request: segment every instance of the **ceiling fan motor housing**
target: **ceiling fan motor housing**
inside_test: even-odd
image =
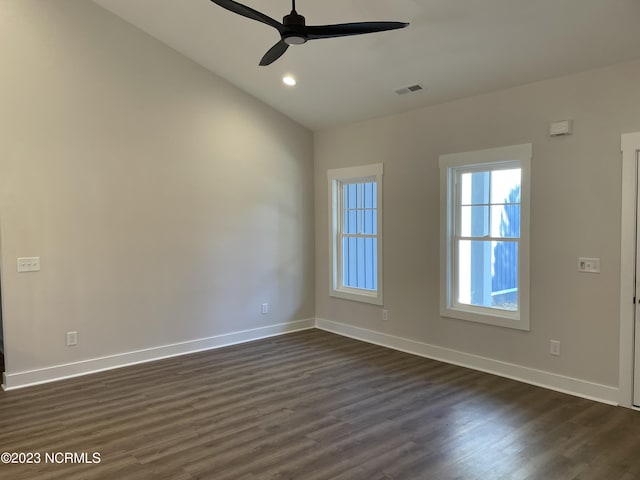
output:
[[[285,43],[289,45],[297,45],[304,44],[307,40],[305,35],[301,33],[296,33],[296,27],[305,27],[305,17],[298,14],[294,9],[290,14],[283,17],[283,25],[288,29],[293,26],[292,31],[282,33],[282,37]]]

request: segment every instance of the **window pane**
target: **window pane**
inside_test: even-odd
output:
[[[368,183],[346,184],[344,186],[343,225],[343,233],[353,234],[362,233],[370,235],[377,234],[376,221],[376,187],[375,183],[369,182]]]
[[[489,194],[490,172],[469,172],[461,175],[460,187],[461,189],[461,205],[468,205],[489,204]]]
[[[366,268],[365,261],[364,238],[357,238],[356,241],[356,269],[357,267],[355,280],[356,281],[352,280],[352,286],[359,288],[364,288],[365,280],[365,274]]]
[[[518,310],[518,246],[517,242],[493,242],[492,245],[494,262],[492,276],[492,307],[508,310]]]
[[[349,209],[357,207],[357,192],[355,184],[345,184],[344,195],[345,208]]]
[[[491,207],[491,237],[512,238],[520,238],[520,205],[499,205]]]
[[[463,304],[484,306],[489,307],[491,304],[490,286],[491,268],[491,241],[477,241],[459,240],[458,259],[458,301]]]
[[[349,267],[350,269],[350,262],[349,237],[343,237],[342,240],[342,285],[349,285],[350,272]]]
[[[364,202],[364,208],[375,208],[376,206],[374,190],[375,183],[369,182],[365,183]]]
[[[498,170],[492,172],[491,183],[491,203],[520,203],[521,168],[520,169]]]
[[[458,244],[457,267],[457,280],[458,302],[462,304],[516,311],[518,310],[518,248],[517,242],[498,242],[475,240],[460,240]]]
[[[343,215],[344,221],[343,233],[352,234],[357,233],[357,210],[346,210]]]
[[[373,210],[364,210],[364,228],[362,233],[369,235],[376,234],[376,212]]]
[[[377,259],[376,255],[377,241],[375,238],[352,237],[343,237],[342,245],[343,247],[343,275],[342,284],[347,287],[372,290],[377,289]]]
[[[373,197],[372,202],[372,208],[376,208],[377,210],[377,183],[373,182],[372,185],[372,193]]]
[[[343,251],[345,262],[347,266],[343,271],[343,285],[348,286],[357,286],[357,243],[355,237],[345,237],[343,244],[346,243],[346,247]]]
[[[370,267],[367,271],[368,273],[367,279],[367,283],[365,287],[368,290],[378,290],[378,258],[377,254],[378,248],[378,239],[374,238],[367,238],[365,244],[367,247],[367,259],[369,259],[369,263]]]
[[[489,235],[489,208],[486,206],[466,206],[461,207],[460,216],[460,236],[471,237],[483,237]]]

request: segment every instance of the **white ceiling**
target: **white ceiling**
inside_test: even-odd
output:
[[[307,127],[316,130],[344,123],[405,111],[454,99],[640,58],[640,0],[296,0],[297,11],[312,25],[365,21],[404,21],[412,24],[406,29],[360,36],[315,40],[301,46],[293,46],[277,61],[268,67],[259,67],[258,62],[266,51],[280,39],[277,31],[269,26],[234,14],[207,0],[93,0],[95,2]],[[279,20],[292,9],[290,0],[242,0],[244,4]],[[415,83],[423,84],[425,91],[401,96],[396,95],[395,90]],[[299,84],[293,88],[284,86],[280,80],[286,72],[295,75]]]

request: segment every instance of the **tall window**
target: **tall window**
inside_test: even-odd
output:
[[[329,192],[331,266],[330,295],[336,297],[382,305],[382,240],[381,236],[382,226],[382,164],[328,170]]]
[[[441,314],[445,316],[525,330],[529,330],[528,299],[529,172],[532,147],[528,144],[459,154],[444,155],[440,157],[441,185],[443,195],[441,230]]]

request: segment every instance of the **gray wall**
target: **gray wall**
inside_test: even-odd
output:
[[[84,1],[2,0],[0,20],[0,227],[5,342],[8,372],[19,372],[308,318],[314,316],[314,247],[312,133],[92,3]],[[16,257],[41,256],[41,272],[17,274]],[[79,345],[70,349],[64,344],[66,331],[78,331]],[[270,315],[260,316],[260,303],[271,304]]]
[[[640,63],[634,62],[456,101],[411,112],[322,131],[315,135],[316,239],[316,317],[506,362],[610,386],[618,386],[621,165],[620,133],[640,130]],[[531,333],[439,317],[439,154],[533,142],[531,228]],[[384,298],[390,321],[381,322],[381,308],[329,297],[327,188],[326,169],[379,162],[384,162]],[[550,121],[574,118],[574,135],[551,139],[547,134]],[[579,256],[601,258],[601,275],[577,273]],[[549,355],[549,339],[562,341],[562,356],[555,357]]]

